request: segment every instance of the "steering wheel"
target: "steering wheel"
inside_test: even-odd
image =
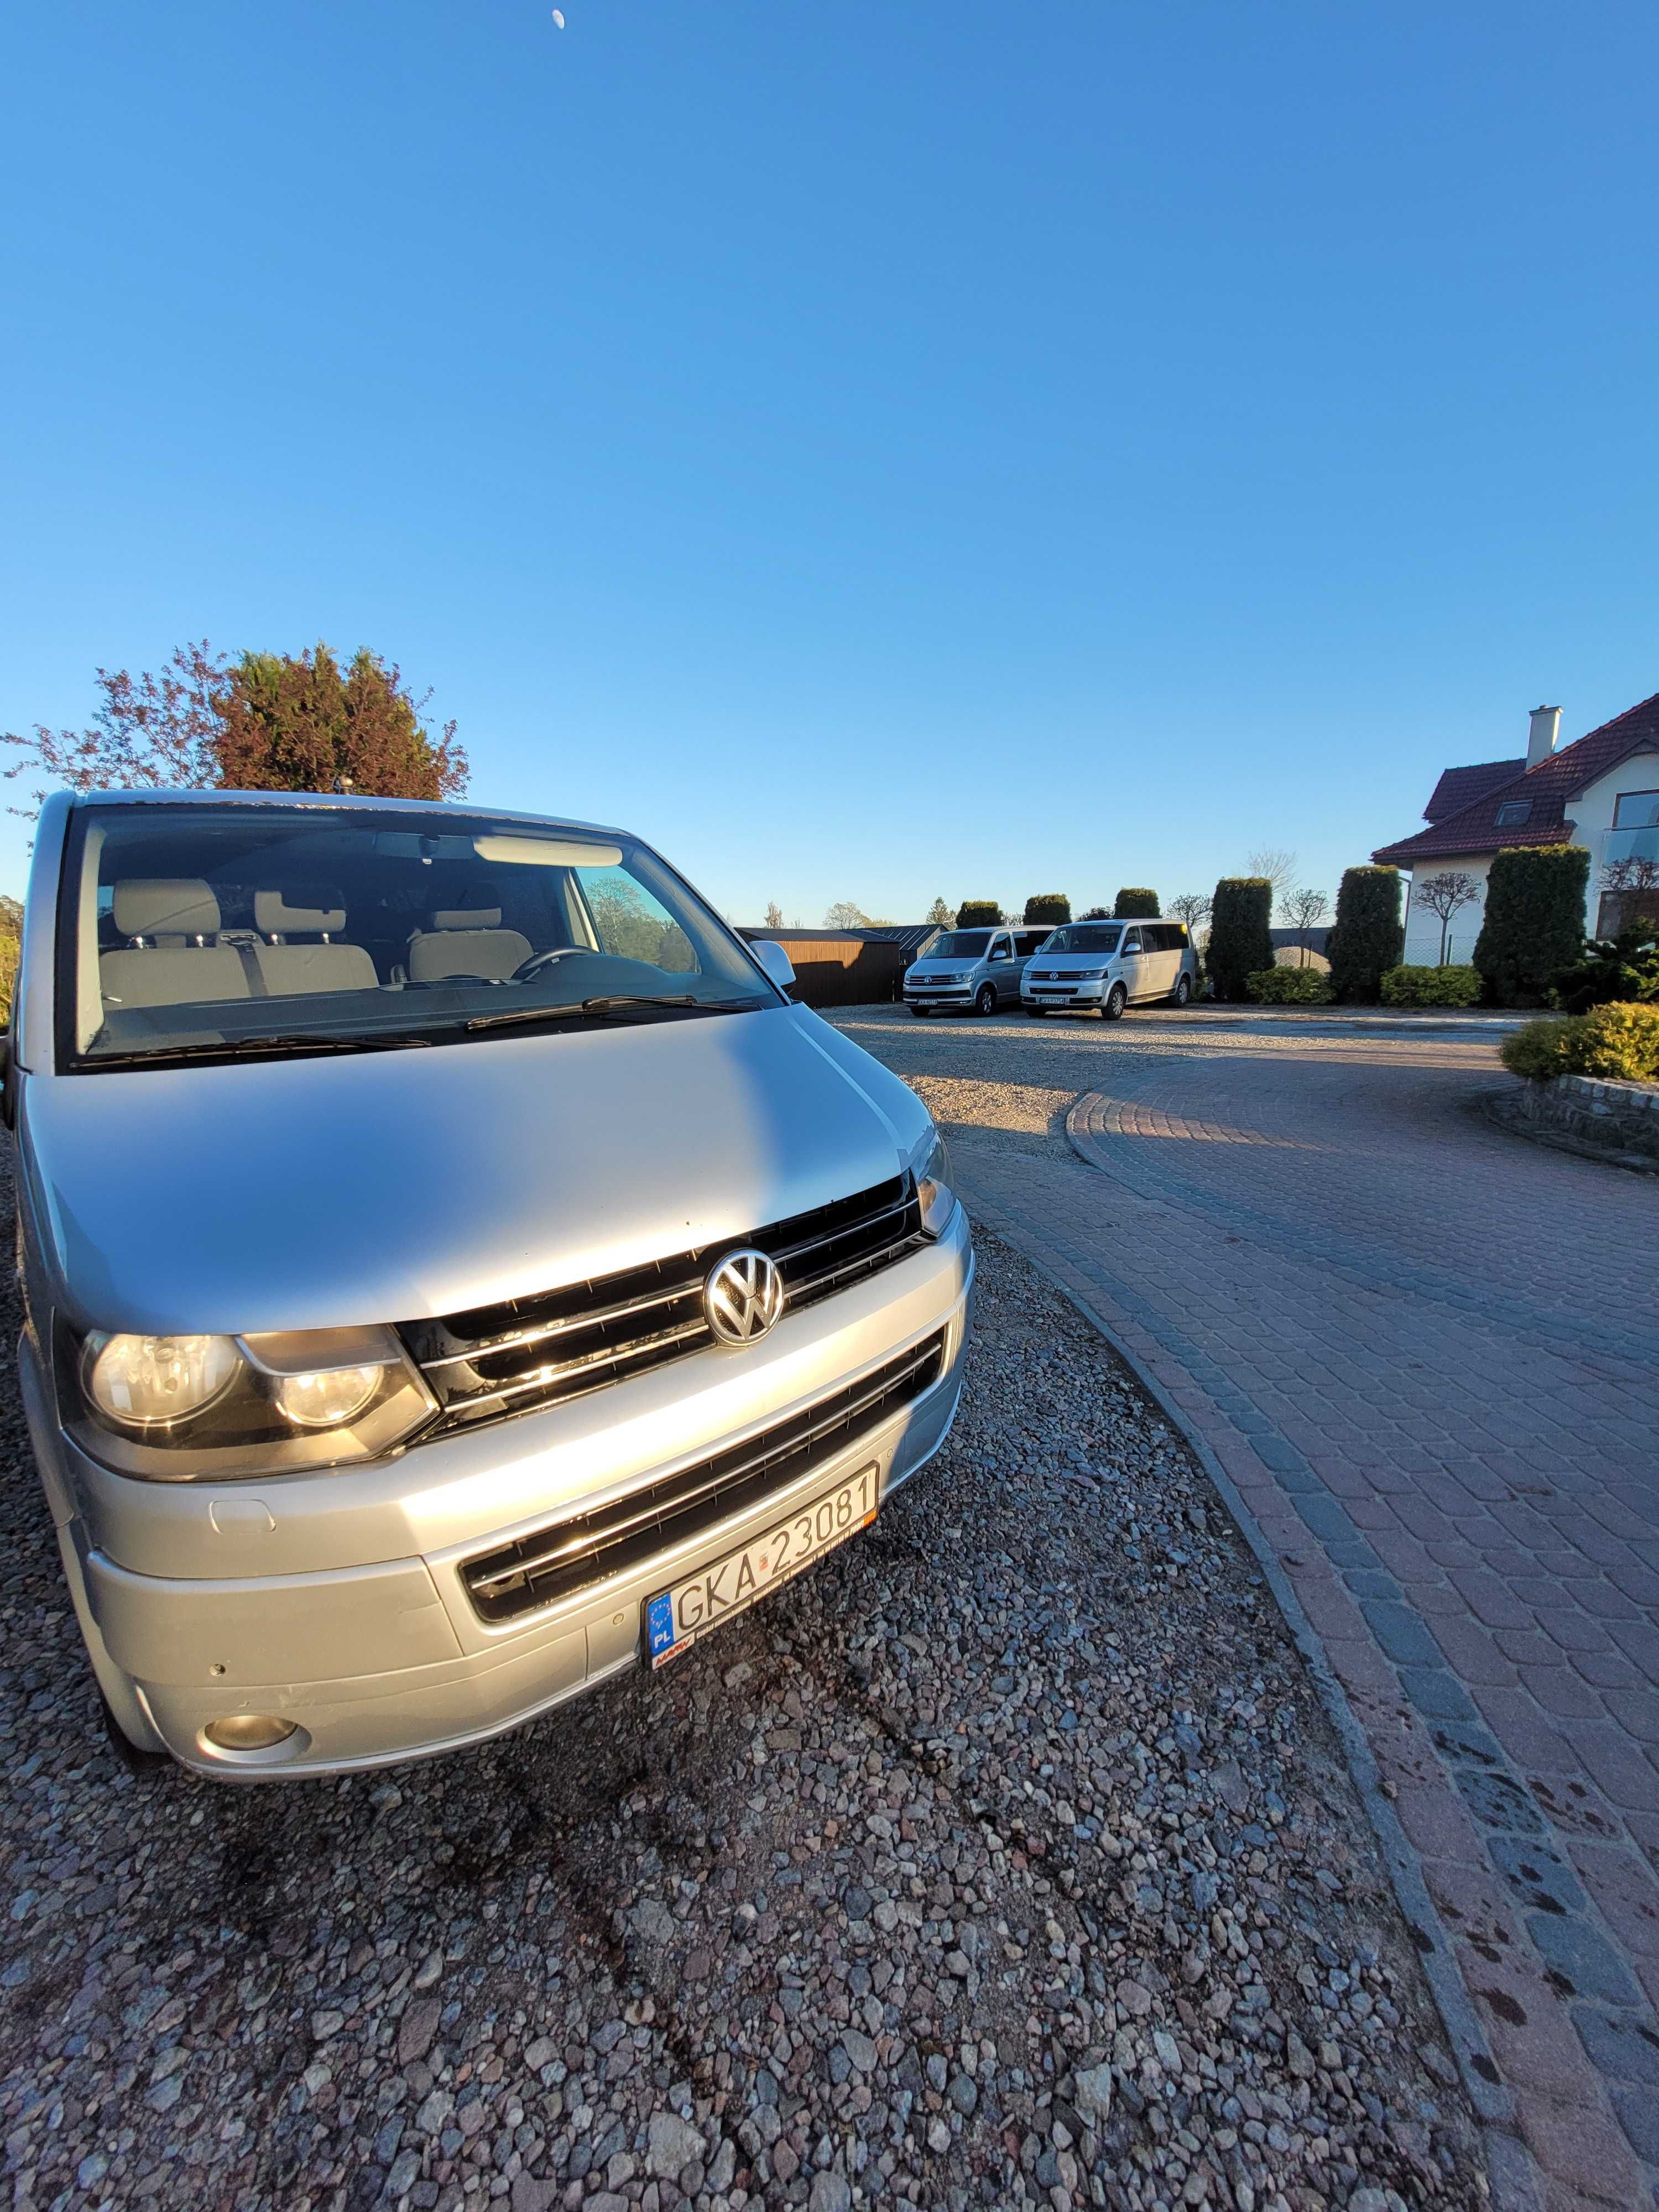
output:
[[[530,980],[544,969],[564,959],[580,954],[590,953],[591,948],[581,946],[552,948],[532,955],[520,965],[507,980],[514,984]]]

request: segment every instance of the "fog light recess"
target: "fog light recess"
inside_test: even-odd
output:
[[[296,1733],[296,1723],[271,1715],[240,1714],[225,1717],[205,1725],[203,1732],[206,1741],[218,1749],[232,1752],[264,1751],[283,1744]]]

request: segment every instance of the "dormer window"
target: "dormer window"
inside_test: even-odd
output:
[[[1496,827],[1501,829],[1522,826],[1528,821],[1532,809],[1531,801],[1511,801],[1504,803],[1498,807],[1496,817]]]

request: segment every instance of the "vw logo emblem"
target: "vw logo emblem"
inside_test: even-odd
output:
[[[722,1343],[739,1346],[755,1342],[769,1332],[781,1316],[784,1303],[784,1285],[777,1267],[768,1255],[754,1248],[745,1248],[726,1254],[708,1273],[703,1288],[704,1313],[713,1334]]]

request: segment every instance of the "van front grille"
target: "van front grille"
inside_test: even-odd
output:
[[[895,1413],[938,1382],[943,1367],[946,1334],[942,1331],[861,1378],[739,1443],[583,1514],[574,1516],[463,1564],[461,1576],[477,1614],[491,1624],[511,1620],[641,1565],[660,1552],[756,1507],[880,1427]]]
[[[646,1266],[437,1320],[405,1323],[401,1332],[442,1410],[434,1434],[556,1405],[696,1352],[712,1341],[702,1306],[703,1280],[721,1254],[746,1243],[767,1252],[777,1264],[785,1286],[785,1312],[808,1305],[893,1263],[923,1244],[919,1203],[908,1174],[743,1236],[728,1237]]]

